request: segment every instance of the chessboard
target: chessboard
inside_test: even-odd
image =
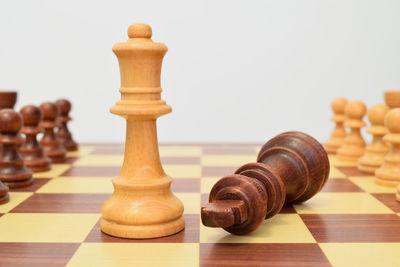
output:
[[[35,181],[33,186],[11,190],[9,203],[0,206],[0,266],[187,266],[365,266],[400,266],[398,254],[400,250],[400,204],[395,201],[395,189],[376,185],[372,176],[358,171],[354,163],[340,162],[335,155],[330,155],[331,170],[329,179],[323,190],[307,202],[297,205],[286,205],[281,213],[266,221],[256,231],[244,236],[235,236],[219,228],[203,227],[200,220],[200,203],[206,203],[210,189],[220,177],[230,174],[242,164],[255,161],[259,145],[160,145],[160,154],[165,172],[173,178],[172,191],[184,202],[186,227],[182,232],[167,237],[142,240],[115,238],[102,233],[99,226],[101,206],[113,191],[112,178],[118,174],[123,160],[123,145],[103,144],[99,145],[81,145],[79,151],[69,152],[66,162],[53,165],[50,171],[34,174]]]

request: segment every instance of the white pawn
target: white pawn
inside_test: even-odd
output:
[[[343,125],[346,119],[345,110],[345,108],[347,104],[347,100],[344,98],[337,98],[331,103],[331,107],[334,114],[330,119],[336,123],[334,130],[333,130],[329,139],[325,144],[325,150],[329,153],[335,154],[336,153],[338,148],[342,145],[347,134],[347,133]]]
[[[345,137],[343,145],[337,150],[338,159],[344,161],[351,161],[356,162],[364,153],[366,144],[363,138],[362,138],[360,130],[366,125],[363,119],[366,112],[366,107],[364,103],[360,101],[352,101],[347,104],[345,109],[345,113],[347,118],[344,124],[346,127],[350,128],[350,131],[346,137]]]
[[[370,108],[367,113],[368,119],[371,123],[371,126],[367,128],[366,132],[373,135],[372,143],[368,145],[364,154],[359,160],[358,165],[358,170],[370,173],[374,173],[376,169],[382,165],[385,155],[389,152],[389,147],[383,140],[383,136],[388,133],[387,129],[384,125],[384,120],[385,116],[390,110],[388,106],[383,104],[379,104]]]
[[[400,182],[400,108],[395,108],[388,112],[385,118],[385,125],[388,129],[389,133],[384,136],[383,140],[388,143],[390,147],[389,151],[385,157],[382,166],[375,171],[376,183],[383,185],[390,186],[397,186]]]

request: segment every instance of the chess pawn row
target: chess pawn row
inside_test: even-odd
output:
[[[371,144],[368,145],[364,154],[358,161],[358,170],[370,173],[374,173],[376,169],[382,165],[385,155],[389,152],[389,147],[383,140],[383,136],[388,133],[388,129],[385,127],[384,122],[385,115],[390,111],[389,107],[387,105],[379,104],[374,106],[369,109],[367,115],[370,122],[371,126],[367,128],[366,132],[372,135],[373,137]]]
[[[344,143],[344,140],[347,134],[347,132],[344,126],[344,123],[346,119],[345,110],[345,108],[348,102],[345,98],[337,98],[331,103],[331,107],[334,114],[331,119],[336,124],[334,130],[333,130],[329,139],[325,144],[325,150],[329,153],[335,154],[336,153],[338,148]]]
[[[383,141],[389,144],[390,150],[384,158],[382,166],[375,171],[376,183],[383,185],[390,186],[397,186],[400,182],[400,108],[394,108],[387,113],[385,117],[385,125],[390,132],[383,137]]]
[[[350,131],[345,138],[343,144],[337,151],[338,159],[345,161],[357,161],[364,153],[366,144],[363,138],[362,138],[360,130],[366,125],[363,119],[366,112],[366,108],[365,104],[360,101],[352,101],[347,104],[345,110],[345,114],[347,118],[343,126],[350,128]]]

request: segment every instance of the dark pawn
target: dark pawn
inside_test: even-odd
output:
[[[250,163],[241,167],[233,174],[220,179],[211,190],[208,204],[200,210],[203,224],[210,227],[221,227],[232,234],[246,234],[257,229],[264,219],[270,218],[279,212],[285,203],[297,203],[305,201],[312,197],[321,190],[328,178],[330,168],[327,155],[320,143],[310,136],[300,132],[287,132],[274,137],[263,146],[258,154],[257,163]]]
[[[49,157],[53,163],[62,162],[66,159],[66,150],[61,144],[54,132],[54,128],[57,127],[57,123],[55,121],[59,113],[58,107],[54,103],[46,102],[40,105],[41,112],[42,110],[43,119],[40,123],[40,127],[44,129],[44,134],[40,142],[43,148],[45,155]]]
[[[0,131],[1,133],[0,142],[3,146],[3,150],[0,159],[0,180],[11,188],[23,187],[33,184],[32,171],[25,166],[23,160],[18,151],[18,147],[24,142],[24,138],[17,133],[21,129],[22,123],[22,118],[20,114],[11,109],[4,109],[0,111]]]
[[[42,147],[37,141],[36,135],[42,132],[42,130],[39,126],[42,116],[41,110],[37,107],[32,105],[28,105],[23,107],[20,111],[20,113],[23,117],[24,125],[20,131],[20,133],[25,134],[26,138],[24,143],[19,149],[20,153],[24,160],[24,164],[28,167],[34,172],[41,172],[45,171],[50,170],[51,166],[50,164],[51,162],[49,158],[44,155]]]
[[[58,130],[57,132],[57,136],[67,151],[74,151],[78,150],[78,146],[76,142],[74,141],[70,132],[67,126],[67,123],[72,119],[69,117],[69,113],[71,109],[71,102],[65,99],[60,99],[56,101],[56,105],[58,106],[60,113],[57,119],[60,125]]]

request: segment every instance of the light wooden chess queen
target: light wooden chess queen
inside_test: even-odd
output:
[[[172,179],[166,175],[160,163],[156,127],[156,119],[160,116],[171,112],[171,107],[161,100],[161,93],[160,80],[162,60],[168,48],[162,43],[156,43],[151,40],[152,30],[150,26],[143,24],[133,24],[128,29],[129,41],[113,45],[113,51],[118,58],[121,76],[121,99],[111,108],[110,112],[127,119],[126,139],[124,161],[119,175],[113,179],[114,193],[102,206],[101,228],[103,232],[114,236],[128,238],[151,238],[165,236],[179,232],[184,228],[183,205],[179,199],[174,196],[170,189]]]

